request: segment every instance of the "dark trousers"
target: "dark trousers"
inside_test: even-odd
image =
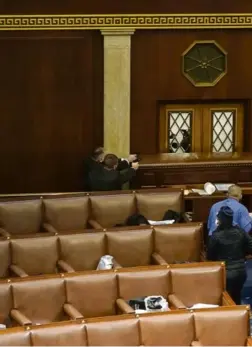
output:
[[[227,291],[233,300],[237,305],[240,305],[241,303],[241,293],[242,289],[247,277],[246,271],[242,270],[243,271],[232,270],[228,270],[227,273],[227,281],[226,283]]]

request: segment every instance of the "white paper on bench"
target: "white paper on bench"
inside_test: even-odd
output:
[[[174,223],[176,221],[174,220],[170,220],[156,221],[148,220],[149,224],[152,225],[169,225]]]
[[[200,195],[211,195],[205,191],[206,190],[200,189],[192,189],[192,192],[197,193]]]
[[[219,191],[228,191],[229,187],[233,185],[234,184],[227,183],[229,184],[215,184],[216,189]]]
[[[195,309],[210,308],[214,308],[219,307],[219,305],[207,304],[200,303],[196,304],[189,308],[191,309]]]

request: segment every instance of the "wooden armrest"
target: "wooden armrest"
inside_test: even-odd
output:
[[[200,253],[200,261],[204,262],[205,260],[206,262],[206,251],[202,250]]]
[[[2,237],[10,238],[11,236],[11,234],[7,232],[7,231],[1,228],[0,229],[0,235],[4,236]]]
[[[52,225],[47,223],[43,223],[42,227],[44,231],[48,232],[54,235],[58,234],[58,232]]]
[[[198,341],[192,341],[191,346],[197,347],[198,346],[204,346]]]
[[[72,319],[75,320],[80,319],[84,319],[84,317],[73,305],[69,304],[64,304],[63,308],[64,308],[65,313]]]
[[[154,264],[161,265],[168,265],[168,264],[164,259],[162,256],[155,252],[152,255],[152,260]]]
[[[122,268],[122,267],[114,258],[113,261],[113,267],[114,269],[118,269]]]
[[[250,337],[248,337],[247,342],[247,346],[252,346],[252,338]]]
[[[169,302],[174,308],[179,309],[185,309],[187,308],[181,300],[174,294],[170,294],[169,296],[168,294],[168,300]]]
[[[235,302],[234,302],[230,296],[227,291],[224,291],[222,295],[222,306],[236,306]]]
[[[29,276],[23,269],[16,265],[10,265],[10,270],[16,275],[20,277],[27,277]]]
[[[22,326],[31,325],[32,323],[27,317],[18,310],[16,309],[12,309],[14,310],[11,310],[10,314],[11,318],[17,322],[18,324]]]
[[[88,223],[92,228],[97,229],[103,229],[103,228],[97,221],[93,220],[88,220]]]
[[[120,298],[116,300],[116,304],[120,311],[122,311],[124,313],[135,313],[134,309],[123,299]]]
[[[59,260],[57,263],[60,268],[61,269],[66,272],[71,273],[76,271],[67,263],[63,260]]]

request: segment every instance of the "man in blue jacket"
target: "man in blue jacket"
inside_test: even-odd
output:
[[[240,202],[242,198],[242,191],[240,187],[236,185],[231,185],[228,190],[228,196],[225,200],[218,202],[212,206],[209,216],[208,221],[208,226],[209,236],[211,236],[213,232],[217,227],[217,217],[218,213],[223,206],[227,206],[233,210],[233,225],[237,225],[245,231],[250,232],[252,228],[252,220],[246,207],[242,204]]]

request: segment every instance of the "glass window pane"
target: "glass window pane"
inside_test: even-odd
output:
[[[168,111],[168,122],[169,144],[169,152],[176,153],[191,153],[191,139],[192,117],[192,111]]]
[[[212,132],[212,152],[234,152],[234,123],[235,111],[226,111],[212,111],[212,125],[213,123]]]

